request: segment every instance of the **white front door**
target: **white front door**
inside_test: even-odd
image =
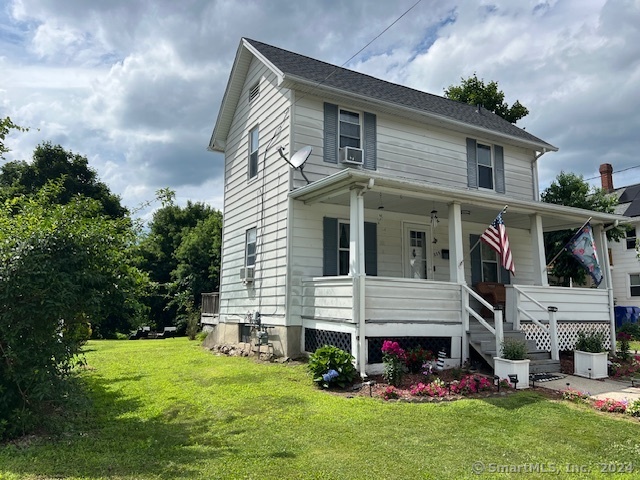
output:
[[[405,225],[404,232],[404,240],[405,246],[404,251],[405,277],[409,278],[424,279],[429,278],[429,265],[427,260],[429,258],[429,238],[427,233],[427,229],[423,226],[415,225]]]

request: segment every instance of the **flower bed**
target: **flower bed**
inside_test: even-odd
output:
[[[370,390],[365,384],[358,394],[382,398],[386,400],[399,400],[413,402],[452,400],[468,397],[487,397],[497,394],[504,395],[515,391],[506,379],[500,381],[500,389],[495,385],[492,377],[481,374],[464,372],[459,369],[443,370],[437,374],[404,374],[401,382],[396,386],[387,383],[383,376],[370,377],[373,382]]]
[[[601,399],[591,399],[589,392],[582,392],[578,390],[570,388],[566,388],[562,393],[562,398],[571,402],[588,404],[597,410],[604,412],[615,413],[625,413],[634,417],[640,417],[640,398],[634,401],[630,401],[626,399],[622,400],[618,400],[609,398]]]

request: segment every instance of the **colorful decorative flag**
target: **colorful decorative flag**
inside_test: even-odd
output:
[[[603,281],[603,274],[598,261],[596,246],[594,240],[592,227],[588,221],[574,236],[564,248],[575,257],[587,270],[597,286]]]
[[[506,228],[503,221],[501,212],[481,236],[480,239],[497,252],[503,267],[514,275],[515,275],[515,267],[508,237],[506,232]]]

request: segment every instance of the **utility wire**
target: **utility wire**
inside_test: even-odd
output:
[[[314,89],[318,87],[328,80],[331,76],[335,74],[338,69],[343,67],[356,57],[386,32],[405,16],[419,4],[423,0],[419,0],[410,7],[390,24],[376,36],[371,40],[363,47],[354,54],[347,60],[338,67],[337,66],[323,79],[314,85],[313,88]],[[305,97],[307,95],[302,95],[294,101],[294,105],[298,103],[298,101]]]
[[[636,166],[629,167],[624,169],[613,171],[612,174],[615,173],[619,173],[633,169],[638,168],[640,168],[640,165],[636,165]],[[597,179],[602,177],[600,175],[584,179],[587,180],[592,180]]]

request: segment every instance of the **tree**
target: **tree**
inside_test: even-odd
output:
[[[28,131],[28,128],[20,126],[12,122],[12,120],[7,115],[7,117],[0,119],[0,159],[3,160],[6,158],[3,156],[11,150],[5,146],[5,141],[6,137],[10,132],[12,130],[24,131]]]
[[[504,93],[499,89],[497,81],[492,81],[487,84],[475,74],[466,79],[462,77],[460,86],[450,85],[445,91],[445,97],[454,100],[473,105],[480,105],[492,112],[500,116],[511,123],[515,123],[530,112],[517,99],[511,107],[504,100]]]
[[[33,195],[51,180],[61,180],[63,188],[58,191],[58,197],[52,200],[58,203],[65,204],[78,195],[98,200],[102,206],[102,212],[113,218],[123,218],[128,211],[121,205],[119,197],[111,192],[105,183],[100,181],[96,171],[89,167],[87,158],[78,154],[74,154],[59,145],[53,145],[49,142],[45,142],[34,149],[33,162],[17,161],[9,162],[0,168],[0,192],[5,199],[20,195]]]
[[[134,239],[134,233],[127,218],[113,219],[101,213],[103,207],[98,201],[77,196],[64,205],[54,202],[61,195],[62,181],[48,183],[34,195],[15,197],[0,204],[0,438],[21,434],[42,422],[50,408],[63,400],[65,382],[82,344],[89,336],[91,327],[123,307],[135,310],[142,307],[137,301],[146,282],[145,274],[130,266],[129,251]]]
[[[541,198],[544,202],[580,208],[605,213],[613,213],[617,202],[617,197],[607,194],[603,189],[593,188],[585,181],[581,175],[570,173],[561,172],[547,189],[542,192]],[[584,284],[586,280],[586,270],[566,250],[555,260],[551,274],[560,279],[560,283],[564,286],[569,286],[571,279],[579,284]],[[545,246],[547,263],[568,243],[576,232],[576,230],[562,230],[545,233]],[[626,235],[626,229],[622,227],[616,227],[607,231],[607,239],[611,241],[618,241]]]
[[[138,248],[138,267],[148,273],[156,288],[156,293],[149,300],[150,315],[157,327],[175,324],[176,318],[187,309],[188,304],[192,309],[200,306],[200,293],[216,289],[219,283],[219,274],[222,216],[220,212],[202,203],[193,203],[189,201],[184,208],[173,204],[174,193],[165,189],[157,192],[163,203],[163,207],[156,211],[149,226],[149,232],[141,241]]]

